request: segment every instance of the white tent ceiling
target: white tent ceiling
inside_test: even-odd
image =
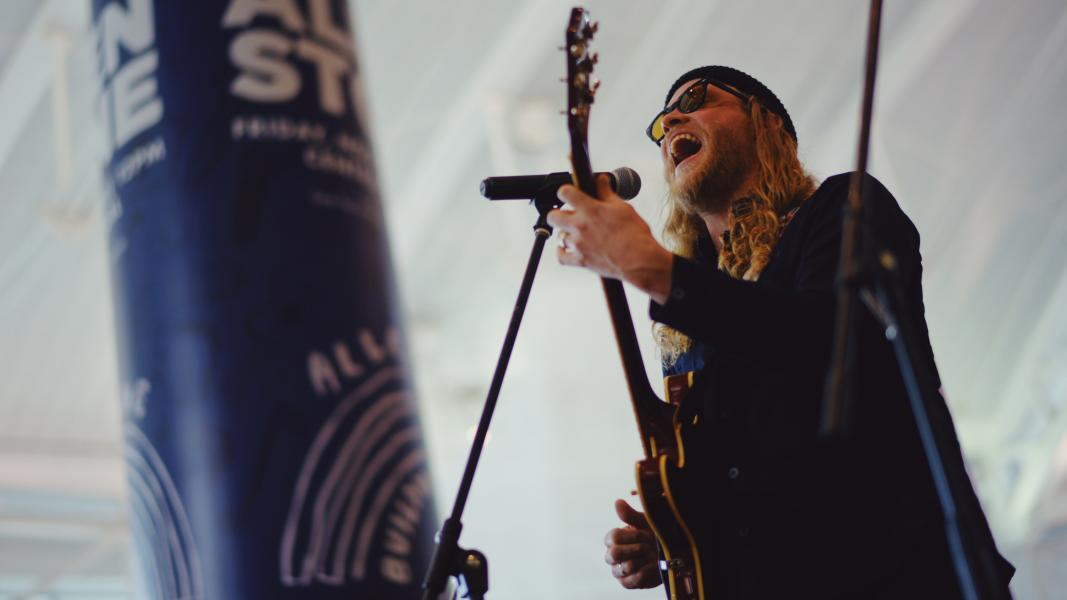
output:
[[[928,319],[943,379],[971,467],[999,538],[1021,565],[1015,591],[1023,598],[1055,598],[1067,585],[1054,579],[1067,556],[1067,415],[1067,202],[1067,120],[1060,115],[1067,90],[1067,8],[1061,0],[1005,2],[999,0],[887,1],[870,168],[892,191],[923,233]],[[0,455],[0,596],[93,589],[121,594],[125,555],[117,380],[99,179],[100,136],[93,119],[94,70],[86,0],[6,0],[0,7]],[[352,5],[378,164],[441,512],[449,508],[532,240],[533,210],[521,203],[488,203],[477,195],[484,176],[566,170],[560,40],[570,4],[555,0],[412,0],[403,3],[363,0]],[[467,514],[463,541],[489,554],[494,598],[607,598],[616,590],[602,562],[601,534],[613,525],[612,499],[627,494],[638,445],[598,284],[592,276],[557,266],[549,254],[542,264]],[[596,168],[629,165],[644,175],[644,190],[634,206],[656,224],[663,192],[655,149],[642,133],[673,77],[695,64],[727,63],[755,74],[774,88],[793,114],[805,163],[820,178],[852,168],[867,7],[865,1],[594,1],[586,4],[602,25],[596,41],[601,81],[589,138]],[[639,332],[648,331],[644,297],[630,295]],[[650,374],[657,370],[653,347],[643,338]]]

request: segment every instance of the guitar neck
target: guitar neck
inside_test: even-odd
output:
[[[651,455],[649,439],[664,432],[650,430],[661,420],[662,402],[652,389],[646,373],[623,285],[617,279],[601,278],[602,285],[605,295],[621,359],[637,422],[647,455]]]
[[[592,79],[593,68],[597,61],[596,55],[589,52],[589,45],[597,26],[590,23],[588,13],[580,7],[574,7],[570,17],[563,49],[567,58],[568,106],[567,111],[571,150],[571,160],[576,185],[589,196],[597,197],[596,184],[587,146],[589,113],[598,84]],[[621,281],[601,278],[638,426],[647,457],[652,457],[656,447],[666,447],[673,436],[673,425],[669,416],[665,418],[664,405],[652,390],[645,371],[624,290]]]

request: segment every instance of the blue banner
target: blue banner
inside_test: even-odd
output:
[[[135,545],[137,598],[347,598],[415,598],[432,550],[436,519],[424,445],[408,378],[404,344],[345,1],[341,0],[230,0],[226,1],[92,0],[100,79],[99,111],[109,140],[106,174],[115,310],[119,341],[131,527]]]

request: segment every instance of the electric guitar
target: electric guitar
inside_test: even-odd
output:
[[[652,389],[646,376],[631,316],[622,284],[619,280],[601,278],[645,455],[636,465],[637,487],[646,517],[666,560],[667,580],[672,600],[705,600],[705,580],[701,567],[701,553],[693,533],[701,515],[712,507],[696,502],[700,495],[699,475],[687,462],[684,440],[687,430],[696,424],[695,416],[685,416],[684,393],[692,382],[691,375],[667,379],[668,403],[661,400]],[[571,163],[575,185],[588,195],[596,197],[596,185],[588,150],[588,127],[590,111],[598,84],[591,79],[597,56],[590,53],[590,45],[597,28],[583,8],[572,9],[566,33],[567,94],[568,100],[567,118],[570,137]]]

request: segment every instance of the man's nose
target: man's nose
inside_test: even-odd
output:
[[[679,125],[684,122],[689,118],[676,108],[663,116],[661,124],[664,134],[666,134],[670,131],[671,127]]]

